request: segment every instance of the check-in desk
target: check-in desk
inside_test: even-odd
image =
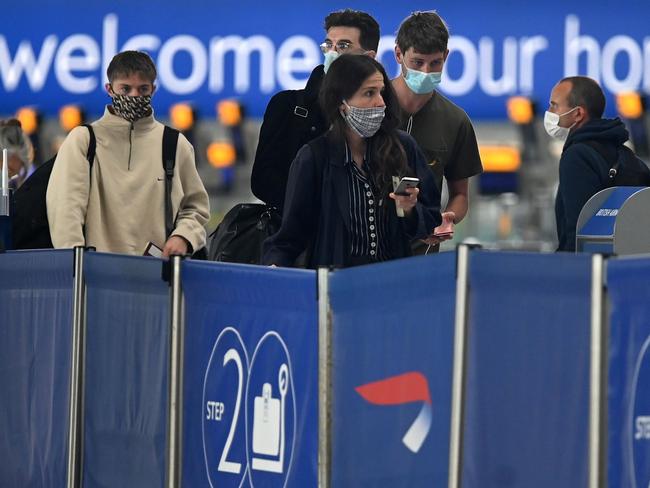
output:
[[[631,254],[650,253],[650,187],[612,187],[599,192],[589,199],[581,211],[576,228],[576,252],[584,252],[622,255]]]

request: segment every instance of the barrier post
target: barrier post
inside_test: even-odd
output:
[[[77,488],[81,486],[81,481],[83,430],[84,369],[85,353],[85,332],[86,324],[85,309],[86,293],[83,264],[85,248],[77,245],[74,249],[74,263],[72,337],[70,376],[70,394],[68,418],[69,422],[68,439],[67,488]]]
[[[606,381],[605,370],[607,349],[605,340],[603,288],[604,290],[604,263],[603,256],[595,253],[592,258],[591,297],[591,323],[590,356],[589,445],[589,488],[599,488],[604,486],[604,477],[606,470],[603,462],[606,458],[604,453],[606,428],[604,428],[606,420],[606,413],[602,407],[606,401],[604,380]]]
[[[170,319],[169,340],[168,409],[167,442],[167,462],[165,478],[165,488],[179,488],[181,483],[182,459],[182,428],[183,412],[182,397],[183,393],[184,335],[185,331],[184,316],[184,302],[181,285],[181,270],[182,256],[171,256],[170,261],[171,268],[170,277]]]
[[[459,488],[461,479],[463,406],[465,385],[466,367],[467,318],[468,296],[468,283],[469,253],[470,247],[466,245],[459,245],[457,252],[456,285],[455,319],[452,391],[449,458],[449,488]]]
[[[320,488],[329,488],[330,482],[331,418],[331,320],[329,297],[329,271],[325,268],[320,268],[317,275],[318,283],[319,337],[318,354],[319,370],[318,374],[319,384],[319,402],[318,406],[319,418],[318,436],[319,440],[318,455],[318,484]]]

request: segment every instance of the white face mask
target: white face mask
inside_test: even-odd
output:
[[[335,50],[333,49],[324,54],[324,72],[327,73],[333,61],[337,59],[339,57],[339,53]]]
[[[575,123],[567,128],[559,126],[559,122],[561,117],[570,113],[579,107],[576,106],[570,110],[562,114],[558,114],[548,111],[545,112],[544,121],[544,127],[548,135],[561,141],[565,141],[567,138],[572,127],[574,127]]]

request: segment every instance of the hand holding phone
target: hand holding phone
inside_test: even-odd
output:
[[[416,188],[419,183],[419,179],[414,177],[402,177],[398,184],[394,189],[393,193],[397,195],[404,196],[409,196],[405,189],[412,188]]]
[[[449,237],[453,236],[454,229],[455,212],[444,212],[441,214],[442,218],[442,224],[434,229],[433,236],[440,238]]]

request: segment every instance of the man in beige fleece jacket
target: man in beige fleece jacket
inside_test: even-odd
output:
[[[59,150],[47,190],[47,208],[51,237],[55,248],[66,248],[83,245],[96,247],[97,251],[142,255],[151,243],[162,249],[164,256],[192,253],[205,245],[206,238],[205,225],[209,217],[209,199],[196,169],[193,147],[183,135],[179,135],[172,189],[172,206],[175,217],[174,228],[170,236],[166,236],[164,203],[165,193],[165,180],[162,162],[162,141],[164,126],[155,120],[150,100],[155,90],[156,67],[146,52],[126,51],[116,55],[108,66],[106,90],[112,99],[101,118],[92,124],[97,140],[95,160],[91,171],[86,157],[89,141],[89,131],[84,127],[77,127],[70,132]]]

